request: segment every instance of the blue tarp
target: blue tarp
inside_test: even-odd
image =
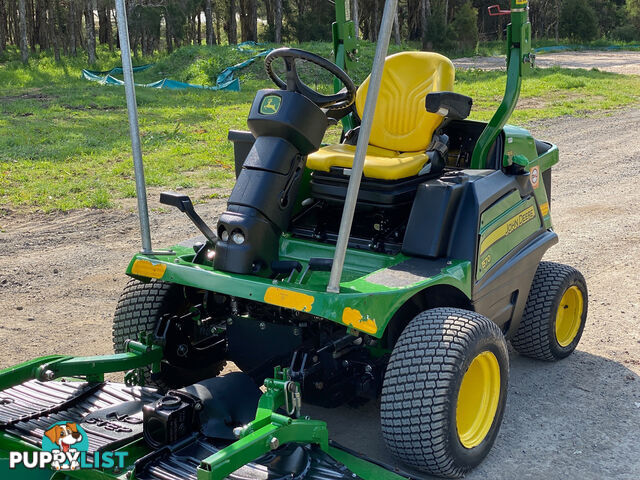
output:
[[[267,49],[242,62],[230,67],[225,68],[218,76],[216,81],[217,85],[223,84],[230,81],[233,77],[235,71],[242,69],[254,63],[257,58],[264,57],[274,49]],[[255,43],[253,42],[244,42],[244,44],[249,43]]]
[[[547,53],[563,51],[590,50],[617,50],[633,48],[640,48],[640,44],[633,44],[631,45],[623,45],[625,46],[614,45],[598,47],[599,46],[573,45],[569,45],[551,46],[535,48],[533,52],[540,53]]]
[[[234,73],[254,63],[258,58],[266,56],[273,49],[267,49],[256,54],[252,57],[242,62],[224,69],[217,77],[215,86],[209,86],[193,84],[178,81],[165,78],[161,80],[147,84],[135,84],[140,87],[177,90],[192,89],[240,91],[240,84],[239,79],[234,78]],[[103,85],[124,85],[123,81],[118,79],[113,76],[115,74],[122,74],[122,67],[116,67],[107,71],[95,71],[82,69],[82,77],[87,80],[97,82]],[[235,47],[240,50],[245,51],[252,51],[261,44],[253,42],[244,42]],[[155,64],[148,64],[132,68],[134,72],[138,72],[146,70]]]
[[[208,86],[185,83],[165,78],[158,81],[146,84],[134,84],[138,87],[142,87],[162,89],[171,89],[175,90],[194,89],[217,90],[240,91],[240,86],[238,78],[232,78],[225,82],[217,82],[217,86]],[[82,74],[84,79],[97,82],[103,85],[124,85],[124,82],[114,77],[108,72],[96,72],[83,69]],[[110,72],[119,73],[115,70],[123,71],[120,67],[117,67]]]

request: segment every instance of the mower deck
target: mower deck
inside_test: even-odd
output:
[[[9,451],[33,452],[44,451],[44,434],[51,425],[60,422],[74,422],[87,437],[86,461],[94,468],[90,470],[66,470],[64,478],[97,479],[120,479],[125,469],[127,479],[148,480],[248,480],[265,480],[269,478],[304,478],[310,480],[340,480],[370,478],[385,480],[400,480],[404,478],[373,464],[337,445],[329,445],[325,423],[307,419],[296,420],[276,412],[286,395],[287,384],[278,378],[266,381],[267,391],[260,399],[255,420],[244,426],[236,442],[212,436],[211,422],[228,421],[224,414],[200,424],[189,433],[183,434],[180,440],[169,445],[151,448],[144,433],[144,409],[167,400],[156,389],[101,381],[81,381],[74,379],[44,382],[32,379],[0,391],[0,472],[32,479],[50,479],[51,469],[28,470],[19,464],[16,469],[7,469]],[[121,452],[127,456],[122,468],[103,467],[100,463],[104,452]],[[211,411],[212,406],[205,402],[201,407],[204,412]],[[11,371],[4,370],[0,377],[10,375]],[[266,433],[268,441],[266,446],[262,440]],[[82,364],[86,359],[78,358]]]

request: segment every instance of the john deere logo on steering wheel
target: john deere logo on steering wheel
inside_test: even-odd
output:
[[[266,115],[271,115],[276,114],[279,110],[281,103],[281,97],[274,95],[269,95],[264,97],[260,106],[260,113]]]

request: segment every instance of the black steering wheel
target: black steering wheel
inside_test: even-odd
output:
[[[338,66],[322,57],[303,50],[284,47],[272,51],[265,57],[265,68],[268,75],[278,87],[284,90],[293,91],[301,94],[308,98],[321,108],[325,108],[329,111],[340,110],[350,107],[354,103],[356,95],[356,86],[347,74]],[[303,60],[314,64],[326,70],[341,81],[345,88],[333,95],[327,95],[321,94],[304,84],[300,78],[296,69],[295,60]],[[278,58],[283,58],[286,68],[286,83],[273,71],[273,61]]]

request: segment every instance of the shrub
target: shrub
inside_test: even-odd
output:
[[[560,23],[559,28],[561,36],[575,40],[584,41],[588,41],[593,40],[599,36],[598,31],[598,19],[595,10],[587,3],[582,0],[564,0],[560,14]]]
[[[636,41],[640,39],[640,31],[638,31],[637,27],[631,24],[626,24],[618,27],[613,30],[610,35],[613,40],[625,42],[631,42]]]
[[[471,1],[468,0],[456,10],[454,19],[451,24],[451,28],[460,46],[464,49],[475,48],[477,45],[479,36],[478,29],[478,10],[472,6]]]

